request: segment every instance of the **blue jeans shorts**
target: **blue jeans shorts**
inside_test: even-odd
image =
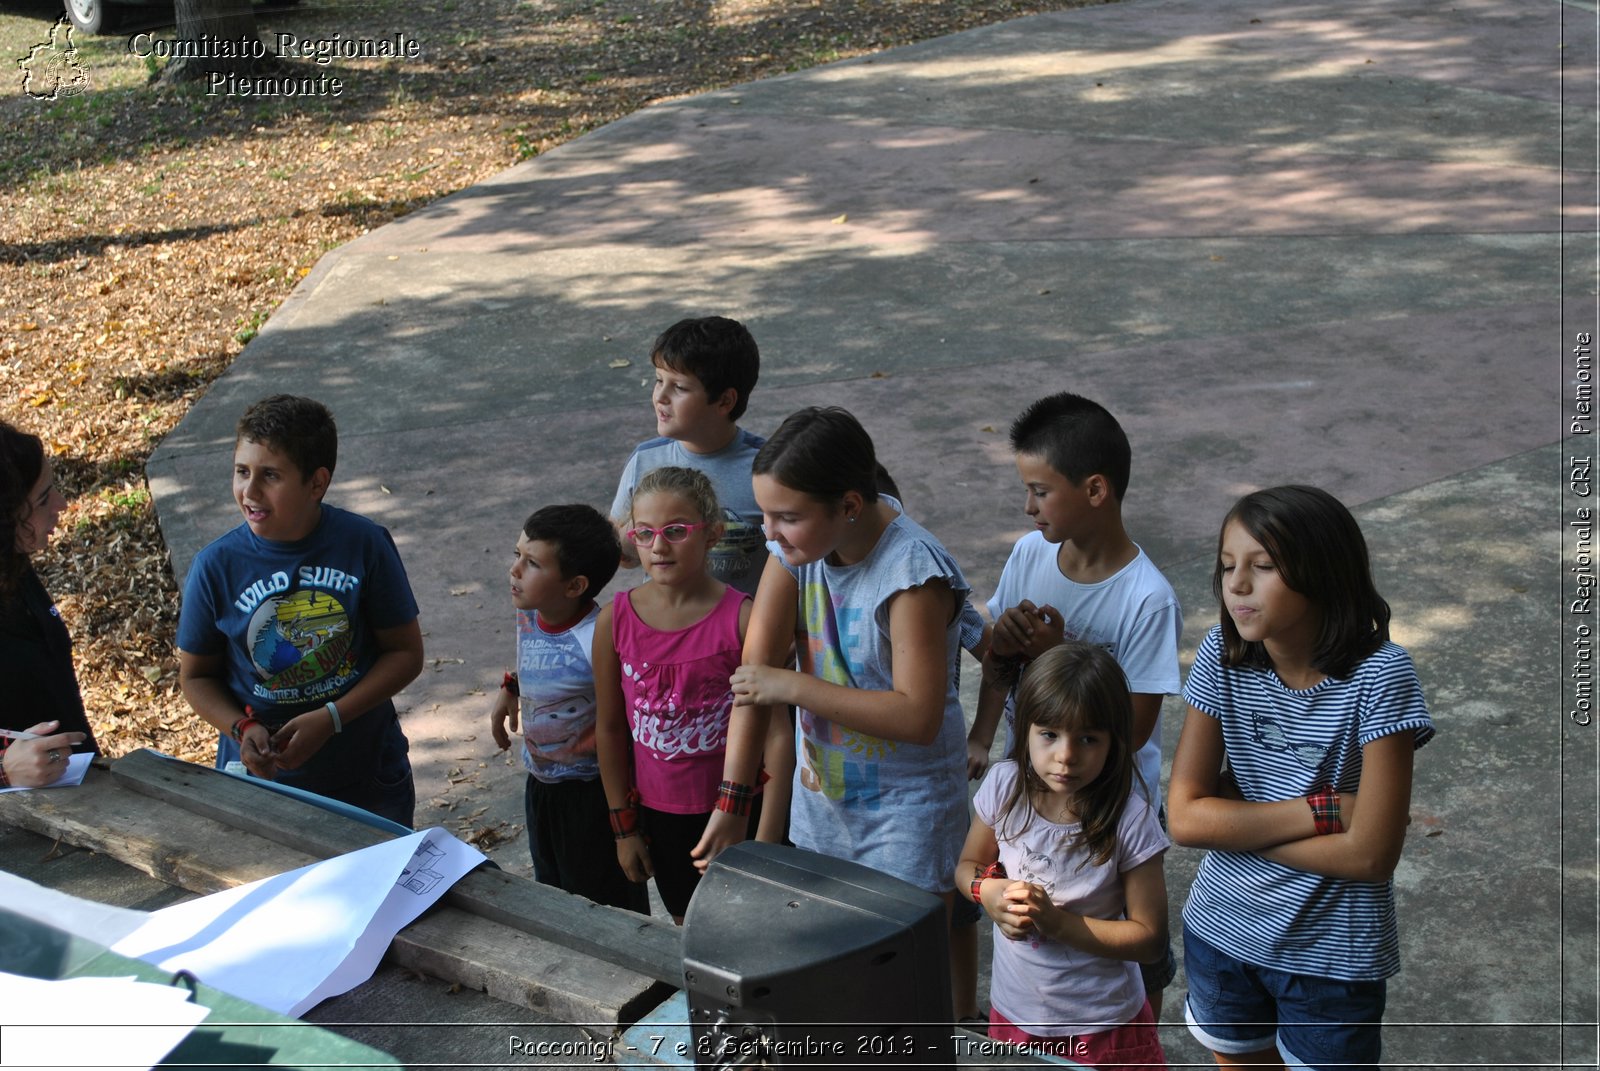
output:
[[[1387,1000],[1384,980],[1352,982],[1291,973],[1246,963],[1204,941],[1185,926],[1183,934],[1188,991],[1185,1014],[1190,1033],[1211,1051],[1226,1054],[1250,1053],[1275,1046],[1290,1071],[1302,1068],[1376,1071],[1381,1055],[1381,1022]]]

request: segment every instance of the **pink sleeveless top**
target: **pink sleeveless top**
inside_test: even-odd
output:
[[[680,631],[658,631],[641,620],[632,607],[629,592],[615,596],[612,619],[613,639],[621,670],[621,686],[632,736],[636,784],[643,805],[662,812],[693,814],[713,811],[722,774],[732,696],[728,679],[741,662],[740,609],[749,596],[729,586],[716,607],[702,620]]]

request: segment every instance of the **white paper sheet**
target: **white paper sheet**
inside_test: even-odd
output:
[[[21,791],[29,791],[35,788],[49,788],[72,787],[81,784],[94,756],[92,753],[71,754],[61,775],[55,781],[43,786],[16,786],[0,789],[0,794]]]
[[[0,871],[0,903],[5,909],[34,922],[105,945],[133,932],[148,919],[148,913],[98,903],[48,888],[8,872]]]
[[[145,925],[112,946],[113,950],[172,971],[186,969],[205,983],[288,1016],[298,1016],[322,1000],[349,990],[370,977],[393,937],[484,858],[483,853],[436,827],[287,873],[153,912]]]
[[[0,1069],[109,1067],[147,1069],[159,1064],[208,1014],[208,1008],[189,1002],[189,990],[124,978],[87,977],[61,980],[42,980],[0,972],[0,1008],[4,1008],[4,1024],[0,1026]]]

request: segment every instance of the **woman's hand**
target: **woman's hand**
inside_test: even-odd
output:
[[[265,780],[274,780],[279,767],[278,756],[271,735],[259,722],[246,728],[239,739],[240,756],[249,774]]]
[[[992,649],[999,657],[1022,657],[1030,661],[1064,642],[1064,623],[1062,614],[1052,606],[1037,606],[1025,598],[1017,606],[1007,609],[994,624]]]
[[[974,740],[969,736],[966,743],[967,759],[967,771],[969,780],[977,780],[983,777],[989,766],[992,746],[984,746],[981,742]]]
[[[1037,923],[1027,905],[1027,890],[1038,888],[1025,882],[1015,881],[1001,887],[993,882],[986,882],[981,890],[981,905],[1006,938],[1013,940],[1021,940],[1031,937],[1036,931]]]
[[[13,741],[4,754],[3,763],[4,772],[12,787],[40,787],[54,783],[66,770],[72,747],[87,739],[82,732],[56,733],[59,721],[51,721],[37,724],[28,729],[37,739]]]
[[[793,687],[795,680],[801,676],[797,671],[758,664],[746,664],[736,669],[729,679],[735,706],[786,706],[795,704]]]

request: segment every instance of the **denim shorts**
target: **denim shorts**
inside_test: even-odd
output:
[[[1169,986],[1177,975],[1177,965],[1172,942],[1169,937],[1161,960],[1154,963],[1138,963],[1145,992],[1152,1000]]]
[[[1184,926],[1185,969],[1189,985],[1185,1014],[1191,1034],[1213,1052],[1238,1055],[1275,1046],[1290,1071],[1299,1068],[1321,1069],[1338,1067],[1341,1071],[1376,1071],[1381,1055],[1381,1023],[1386,1001],[1385,981],[1344,981],[1281,971],[1245,963],[1203,940]]]

